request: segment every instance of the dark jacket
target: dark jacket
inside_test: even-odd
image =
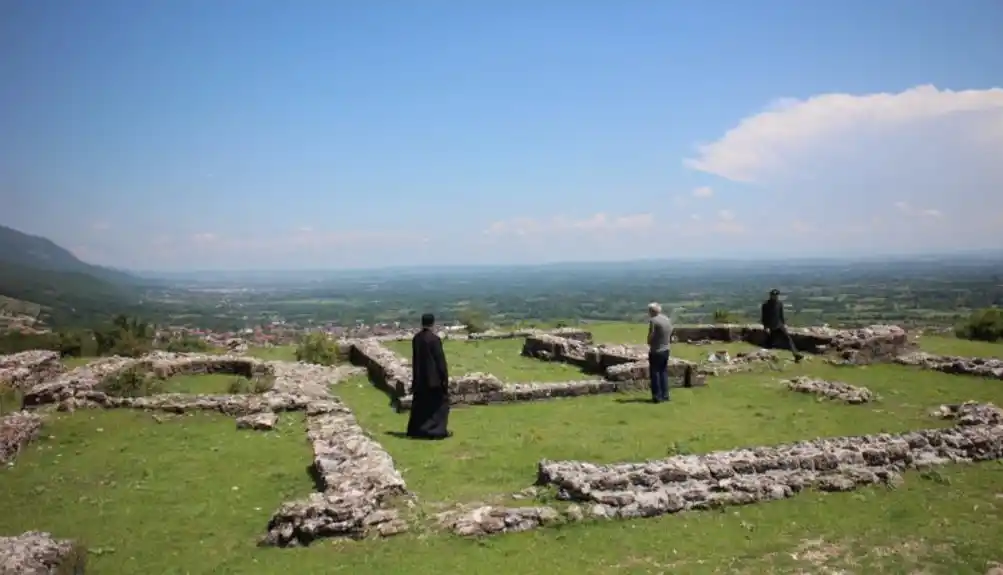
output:
[[[783,303],[778,300],[766,300],[761,307],[761,322],[765,329],[776,329],[784,327],[786,323],[784,316]]]
[[[441,340],[435,333],[427,329],[423,329],[412,339],[412,355],[413,387],[415,391],[427,389],[440,390],[448,390],[448,369]]]

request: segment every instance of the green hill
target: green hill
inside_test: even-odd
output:
[[[140,302],[139,278],[125,272],[83,262],[67,250],[48,239],[23,233],[8,227],[0,226],[0,296],[5,296],[5,301],[15,300],[40,307],[41,319],[52,326],[84,325],[105,319],[110,315],[135,308]]]
[[[5,226],[0,226],[0,264],[8,264],[47,271],[83,273],[109,282],[130,284],[140,282],[139,278],[123,271],[87,263],[74,256],[70,251],[43,237],[31,235]]]

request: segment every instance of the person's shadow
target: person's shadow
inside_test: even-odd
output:
[[[384,431],[385,435],[388,435],[400,439],[412,439],[412,437],[408,436],[405,432],[397,431]]]
[[[614,402],[621,404],[648,404],[652,403],[652,399],[638,398],[616,398]]]

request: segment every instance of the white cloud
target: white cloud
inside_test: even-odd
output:
[[[196,243],[202,244],[203,243],[210,243],[215,242],[218,238],[216,234],[209,232],[203,232],[191,235],[191,240]]]
[[[826,230],[840,232],[861,227],[861,221],[881,216],[887,223],[867,226],[870,236],[853,238],[897,250],[917,251],[999,246],[1003,235],[993,225],[1003,206],[1003,88],[952,91],[925,85],[899,92],[857,95],[838,93],[822,94],[803,99],[782,99],[762,112],[743,119],[715,141],[699,146],[697,155],[684,161],[685,166],[736,182],[751,184],[745,191],[774,199],[771,219],[820,221]],[[823,233],[810,240],[823,243]]]
[[[787,162],[805,147],[830,138],[839,137],[863,127],[897,127],[913,122],[931,120],[969,112],[990,112],[996,124],[980,123],[987,145],[999,145],[1003,140],[1003,89],[952,91],[925,85],[896,94],[882,93],[859,96],[839,93],[818,95],[805,100],[788,99],[780,100],[766,111],[744,119],[716,142],[698,146],[698,157],[684,161],[689,167],[736,181],[758,182],[770,177],[771,172],[784,169]]]
[[[495,236],[504,235],[525,236],[573,232],[590,233],[613,232],[637,232],[646,231],[653,226],[654,218],[652,214],[646,213],[612,216],[601,212],[582,219],[574,219],[559,215],[548,219],[539,219],[527,217],[522,217],[493,222],[483,233]]]
[[[691,192],[691,195],[696,198],[709,198],[713,196],[714,192],[712,188],[707,186],[703,186],[695,189]]]
[[[723,209],[718,212],[718,216],[720,220],[725,221],[734,221],[736,218],[736,214],[732,211],[727,209]]]
[[[106,231],[110,229],[110,224],[102,221],[98,221],[91,224],[91,229],[94,231],[101,232]]]

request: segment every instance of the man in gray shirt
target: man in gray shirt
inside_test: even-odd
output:
[[[661,306],[657,303],[651,303],[647,308],[650,316],[648,334],[650,383],[653,403],[660,403],[669,400],[668,367],[670,352],[670,344],[673,328],[671,320],[662,313]]]

